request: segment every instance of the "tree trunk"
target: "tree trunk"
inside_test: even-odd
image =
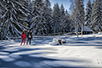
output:
[[[78,38],[78,22],[76,22],[76,34]]]
[[[81,37],[83,35],[83,31],[84,25],[82,23],[81,30]]]

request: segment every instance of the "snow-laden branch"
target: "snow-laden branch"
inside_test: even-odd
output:
[[[6,15],[8,12],[7,10],[4,15],[0,17],[2,18],[6,17]]]
[[[5,21],[6,24],[9,20],[8,19]]]
[[[19,8],[19,9],[23,15],[24,14],[26,17],[27,15],[23,10]]]
[[[6,7],[5,8],[1,2],[0,1],[0,4],[7,12],[8,10]]]
[[[22,24],[18,22],[15,22],[19,27],[21,29],[28,28]],[[23,28],[23,27],[24,27],[25,28]]]
[[[21,23],[17,22],[16,23],[15,21],[16,25],[18,25],[21,30],[22,28]]]
[[[22,6],[19,2],[15,1],[14,2],[19,5],[25,10],[28,12],[29,12],[29,10]]]
[[[12,16],[13,14],[11,12],[10,19],[13,23],[14,22]]]
[[[38,15],[34,17],[31,19],[34,20],[39,17]]]
[[[21,33],[14,25],[13,27],[13,31],[12,29],[13,34],[16,34],[18,37]]]
[[[20,34],[22,33],[16,28],[15,27],[16,32]]]
[[[11,3],[14,9],[15,8],[16,8],[13,2],[11,2]]]
[[[18,18],[18,20],[23,21],[28,21],[27,18]]]
[[[12,8],[12,13],[14,11],[15,14],[17,14],[16,10]]]
[[[12,15],[15,19],[16,20],[17,20],[17,16],[16,18],[15,14],[12,14]]]

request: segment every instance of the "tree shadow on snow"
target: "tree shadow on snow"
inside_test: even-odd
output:
[[[80,64],[82,64],[82,63],[91,63],[90,61],[87,60],[84,60],[84,59],[65,59],[64,57],[63,59],[52,58],[50,57],[49,59],[48,57],[45,56],[44,58],[43,56],[39,56],[43,54],[51,54],[51,52],[46,52],[46,51],[45,52],[42,52],[40,51],[40,52],[30,53],[30,54],[26,54],[26,51],[32,51],[32,49],[31,50],[30,49],[22,49],[23,50],[15,51],[15,53],[19,53],[19,55],[21,58],[15,59],[14,57],[9,57],[16,60],[11,61],[8,61],[8,62],[1,59],[0,59],[0,68],[88,68],[87,66],[80,66]],[[35,49],[33,49],[33,52],[34,50],[43,50],[42,48],[40,49],[40,48],[35,48]],[[20,54],[21,52],[24,51],[25,53],[23,54],[24,53]],[[46,49],[43,49],[46,50],[47,49],[47,50],[49,50],[49,48],[48,49],[46,48]],[[73,64],[78,64],[78,65],[73,65]],[[11,53],[14,53],[14,52],[11,52]],[[51,49],[50,50],[51,50]],[[52,49],[53,50],[53,49]],[[9,56],[9,55],[8,56]],[[9,60],[9,59],[8,59]],[[79,65],[79,66],[78,65]]]
[[[67,41],[67,43],[63,45],[68,46],[98,46],[96,47],[102,46],[102,41],[101,43],[102,38],[100,37],[90,37],[86,38],[80,38],[74,41]],[[97,41],[96,42],[96,40],[97,40]]]
[[[5,62],[1,60],[0,61],[1,62],[3,63],[0,63],[0,67],[14,68],[89,68],[85,66],[81,66],[75,65],[77,66],[69,64],[71,63],[75,63],[80,64],[85,62],[86,63],[91,63],[89,61],[76,59],[54,59],[43,57],[31,57],[28,55],[20,55],[23,57],[17,60],[18,61],[9,62]],[[67,62],[67,64],[64,64],[64,62]]]
[[[97,49],[102,49],[102,45],[98,43],[99,44],[92,44],[86,43],[84,44],[73,44],[75,45],[71,44],[73,45],[69,44],[65,44],[64,46],[73,46],[71,47],[76,46],[82,47],[80,46],[86,46],[90,47],[93,46]]]
[[[61,67],[59,68],[63,67],[61,68],[65,67],[64,68],[69,66],[65,66],[63,65],[61,66],[55,63],[53,65],[52,63],[56,61],[59,62],[60,61],[61,63],[61,61],[76,62],[77,63],[78,61],[78,63],[82,62],[86,62],[87,61],[79,60],[68,60],[54,59],[49,58],[45,57],[41,57],[38,55],[43,54],[48,54],[46,53],[50,54],[50,52],[40,52],[42,51],[33,53],[28,54],[28,52],[26,55],[26,51],[30,51],[41,50],[46,50],[47,48],[46,49],[44,48],[45,49],[39,48],[30,49],[28,48],[24,48],[26,49],[21,49],[17,51],[12,51],[8,52],[10,51],[5,52],[10,54],[4,55],[1,56],[8,56],[9,58],[8,59],[2,58],[0,58],[0,68],[50,68]],[[9,55],[14,53],[19,53],[20,58],[16,59],[18,58],[10,57]],[[10,61],[6,61],[4,60],[9,60],[11,58],[16,60]],[[40,57],[33,56],[29,56],[32,55],[37,55]],[[7,48],[3,48],[2,46],[0,46],[2,49],[6,49]],[[25,53],[22,53],[23,52]],[[21,53],[23,54],[20,54]]]
[[[11,54],[13,53],[17,53],[24,52],[25,54],[21,54],[18,56],[22,57],[17,59],[14,58],[12,59],[16,59],[12,61],[7,61],[9,62],[2,60],[0,57],[0,68],[90,68],[90,67],[82,65],[80,67],[80,64],[85,63],[92,63],[90,61],[82,59],[59,59],[53,58],[43,57],[39,55],[46,54],[51,54],[51,52],[47,52],[46,51],[44,52],[43,52],[39,51],[41,52],[36,52],[28,54],[28,52],[26,55],[26,50],[27,51],[31,51],[42,50],[54,50],[50,48],[32,48],[34,49],[30,48],[26,48],[24,49],[20,49],[17,51],[11,51],[13,52],[6,51]],[[74,45],[71,45],[65,44],[65,46],[98,46],[98,45],[92,44],[94,45],[76,45],[78,44]],[[38,42],[34,44],[38,44],[43,41],[38,41]],[[5,49],[5,47],[1,46],[0,47],[1,49]],[[11,43],[7,43],[7,45],[11,45]],[[99,68],[97,67],[91,67],[94,68]],[[83,43],[85,42],[80,42]],[[99,47],[100,46],[102,45],[99,45]],[[77,64],[79,65],[74,65]],[[42,40],[44,41],[46,40]],[[77,41],[76,43],[78,43]],[[89,44],[88,42],[87,44]],[[11,58],[13,57],[9,57]]]
[[[102,37],[88,37],[86,38],[78,38],[79,42],[80,40],[85,41],[89,41],[98,40],[102,40]]]
[[[53,58],[49,58],[45,56],[40,56],[46,54],[50,54],[53,52],[43,51],[39,51],[42,50],[54,50],[54,48],[23,48],[25,49],[20,49],[17,51],[10,51],[10,52],[8,51],[6,52],[10,54],[8,55],[9,54],[3,56],[7,56],[10,57],[8,59],[2,58],[4,59],[0,58],[0,68],[89,68],[86,66],[82,66],[84,65],[80,66],[80,64],[85,63],[92,63],[90,61],[82,59],[64,59],[66,58],[61,59]],[[4,60],[9,60],[10,58],[12,59],[16,59],[12,61],[6,61]],[[30,53],[30,51],[35,51],[38,50],[38,52]],[[12,54],[16,55],[13,57],[9,56],[10,55]],[[20,58],[17,58],[16,56],[17,53],[19,57],[20,55]],[[77,65],[72,65],[74,64],[79,64]],[[0,47],[3,49],[6,49],[4,48]],[[56,53],[55,51],[54,53]]]

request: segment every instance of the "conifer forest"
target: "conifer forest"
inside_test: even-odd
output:
[[[72,32],[74,29],[77,32],[85,26],[86,26],[91,29],[95,32],[101,32],[102,30],[102,0],[96,0],[92,2],[89,0],[88,1],[86,7],[84,4],[84,0],[70,0],[71,3],[70,8],[70,13],[67,9],[66,11],[62,3],[60,7],[58,3],[54,4],[53,8],[51,8],[51,4],[50,0],[0,0],[0,39],[4,39],[6,36],[11,37],[18,37],[20,36],[22,31],[25,30],[27,31],[29,28],[32,32],[32,35],[35,36],[39,36],[55,34]]]

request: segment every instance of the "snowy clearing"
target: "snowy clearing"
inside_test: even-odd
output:
[[[20,46],[20,40],[18,41],[10,41],[4,40],[6,41],[0,41],[0,68],[32,68],[57,68],[55,67],[62,68],[71,68],[69,67],[78,68],[87,68],[92,67],[96,68],[98,67],[102,67],[102,34],[92,34],[88,35],[80,36],[79,37],[78,39],[76,36],[60,36],[52,37],[50,36],[46,38],[34,38],[32,41],[32,45],[26,45]],[[51,42],[53,42],[53,38],[60,39],[62,39],[66,40],[66,43],[62,45],[58,45],[52,44],[50,45]]]

